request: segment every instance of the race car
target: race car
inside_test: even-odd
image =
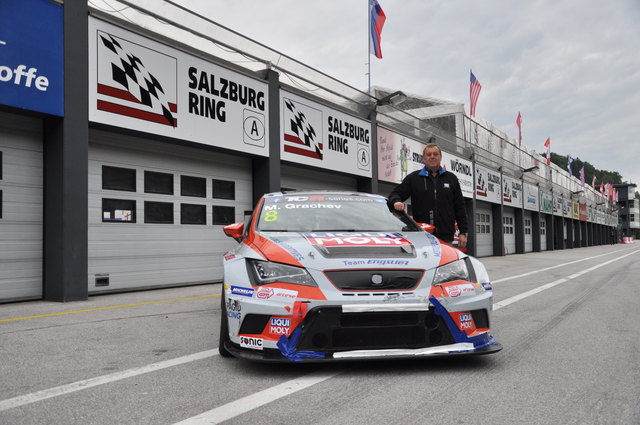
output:
[[[324,191],[286,193],[269,193],[261,198],[247,223],[237,223],[224,227],[224,233],[240,242],[239,247],[224,254],[224,280],[222,293],[219,351],[222,356],[269,362],[308,362],[495,353],[503,348],[491,335],[492,286],[485,267],[476,259],[437,239],[433,234],[434,226],[417,223],[404,213],[391,208],[384,197],[363,193]]]

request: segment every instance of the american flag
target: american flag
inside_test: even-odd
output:
[[[594,175],[592,179],[592,189],[595,190],[595,184],[596,176]]]
[[[585,184],[585,174],[584,165],[580,170],[579,172],[580,178],[581,183]]]
[[[569,155],[567,155],[567,167],[569,175],[572,176],[571,163],[572,165],[573,158]]]
[[[374,55],[378,58],[382,58],[381,45],[381,34],[386,18],[385,14],[377,0],[369,0],[370,12],[370,37],[369,44],[370,54]]]
[[[547,166],[550,166],[551,162],[550,151],[550,137],[545,141],[544,145],[546,149],[546,162]]]
[[[515,122],[518,127],[519,131],[519,146],[523,145],[522,144],[522,117],[520,112],[519,112]]]
[[[479,82],[476,78],[472,71],[470,71],[470,103],[471,101],[470,114],[471,116],[475,116],[476,108],[476,104],[482,87]]]

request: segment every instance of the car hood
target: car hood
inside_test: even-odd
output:
[[[269,261],[279,262],[319,270],[350,268],[354,269],[389,268],[407,268],[427,270],[460,258],[461,252],[441,242],[431,234],[424,232],[312,232],[308,233],[296,232],[259,232],[254,244]]]

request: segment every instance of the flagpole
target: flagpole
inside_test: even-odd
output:
[[[371,47],[371,34],[370,36],[371,28],[371,11],[370,0],[366,0],[367,6],[367,11],[368,21],[367,32],[368,48],[367,52],[368,62],[368,93],[371,98],[371,66],[370,68],[371,60],[371,53],[370,55]]]

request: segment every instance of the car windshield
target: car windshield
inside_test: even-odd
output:
[[[308,232],[330,231],[351,232],[373,231],[386,232],[411,231],[422,231],[419,227],[404,214],[389,210],[385,199],[380,197],[332,194],[321,194],[319,195],[284,195],[280,197],[269,197],[265,198],[258,221],[257,230],[264,231]]]

